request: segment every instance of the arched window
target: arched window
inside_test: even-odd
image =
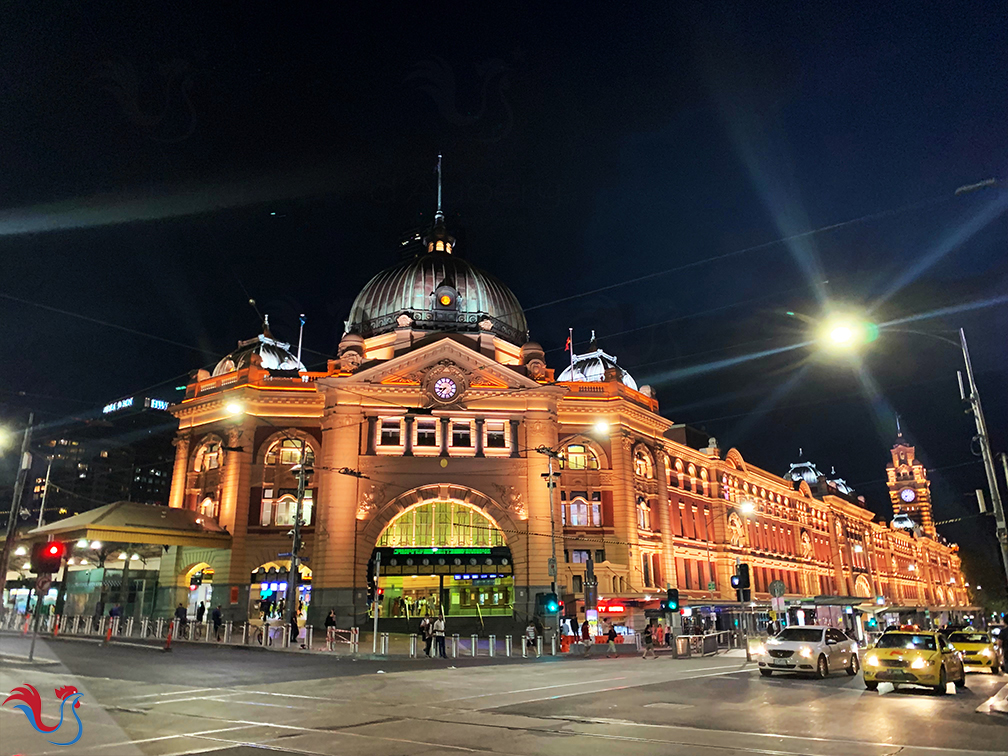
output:
[[[265,465],[296,465],[300,463],[302,441],[295,439],[285,438],[276,441],[271,445],[265,456]],[[314,453],[310,445],[305,443],[305,459],[307,465],[314,465]]]
[[[638,525],[641,530],[651,530],[651,510],[649,502],[643,497],[639,497],[637,503]]]
[[[220,467],[222,453],[220,441],[214,440],[209,440],[202,445],[197,452],[195,457],[194,468],[195,472],[202,472]]]
[[[634,458],[634,473],[647,479],[654,479],[654,466],[650,456],[643,448],[639,448],[635,451]]]
[[[561,458],[561,469],[566,468],[572,470],[595,470],[599,469],[599,464],[598,459],[594,452],[587,446],[580,444],[571,444],[567,446],[565,458]]]
[[[571,526],[602,527],[601,506],[601,502],[597,501],[590,503],[581,497],[577,497],[569,504],[570,515],[566,522]]]
[[[613,588],[613,592],[619,594],[619,576],[613,576],[612,581]]]
[[[204,516],[216,519],[218,515],[218,507],[217,503],[213,498],[208,496],[209,497],[204,498],[200,505],[200,513]]]

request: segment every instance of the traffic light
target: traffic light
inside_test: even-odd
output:
[[[739,578],[737,587],[741,589],[750,589],[750,572],[749,565],[746,563],[739,564],[737,573]]]
[[[678,589],[670,589],[667,590],[666,600],[661,603],[661,609],[666,612],[674,612],[679,611],[680,606],[679,593]]]
[[[878,619],[874,616],[870,616],[865,623],[867,627],[872,630],[877,629],[878,625]]]
[[[556,613],[560,610],[560,603],[556,594],[550,593],[544,597],[544,606],[546,611],[551,614]]]
[[[58,572],[66,552],[66,544],[56,541],[51,541],[44,543],[35,543],[32,547],[30,562],[32,571],[37,574],[52,574]]]

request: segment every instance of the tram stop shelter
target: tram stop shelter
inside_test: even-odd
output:
[[[98,605],[115,602],[122,604],[126,614],[170,614],[177,601],[183,601],[188,591],[188,578],[180,578],[175,556],[181,552],[196,550],[204,554],[229,554],[233,537],[212,518],[195,511],[126,501],[119,501],[31,530],[26,534],[25,541],[61,540],[68,546],[68,558],[63,570],[62,579],[53,581],[53,594],[49,597],[61,613],[65,599],[68,613],[88,613]]]

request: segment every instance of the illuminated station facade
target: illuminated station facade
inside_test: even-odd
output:
[[[731,607],[737,596],[729,581],[740,561],[750,565],[753,600],[766,606],[772,581],[781,581],[789,603],[842,606],[883,604],[894,611],[950,612],[969,604],[956,546],[939,539],[931,521],[928,476],[909,445],[897,438],[888,472],[895,520],[882,524],[841,480],[829,480],[808,463],[796,464],[782,477],[753,466],[739,453],[663,417],[651,387],[640,385],[595,343],[556,375],[539,344],[529,340],[522,307],[507,286],[460,258],[440,213],[418,254],[373,277],[353,303],[337,355],[322,372],[306,371],[291,349],[268,331],[241,344],[212,370],[195,373],[183,401],[171,409],[178,420],[170,504],[216,520],[231,536],[230,548],[172,547],[161,560],[161,585],[173,585],[179,602],[196,586],[236,621],[252,617],[287,588],[302,444],[312,469],[303,498],[300,594],[315,625],[333,608],[342,627],[367,622],[376,549],[383,548],[377,594],[386,628],[427,612],[508,629],[536,612],[536,596],[551,590],[550,559],[555,545],[558,593],[568,615],[583,618],[586,569],[592,560],[601,615],[632,626],[669,586],[678,588],[684,607]],[[552,508],[548,479],[550,456],[536,449],[556,450]]]

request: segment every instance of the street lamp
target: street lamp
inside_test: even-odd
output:
[[[756,506],[754,502],[750,500],[744,500],[739,504],[739,509],[743,514],[748,515],[754,513],[756,510]]]
[[[1003,566],[1008,580],[1008,527],[998,486],[990,444],[978,389],[975,380],[964,329],[960,328],[958,342],[935,333],[908,329],[890,329],[895,332],[906,333],[929,337],[961,349],[968,383],[963,384],[962,373],[958,374],[961,400],[969,403],[968,411],[974,415],[977,432],[975,439],[979,441],[980,451],[991,496],[993,513],[996,521],[997,537],[1001,549]],[[832,351],[851,352],[857,347],[875,340],[879,334],[879,327],[865,318],[848,314],[834,314],[826,318],[820,326],[820,342]]]

